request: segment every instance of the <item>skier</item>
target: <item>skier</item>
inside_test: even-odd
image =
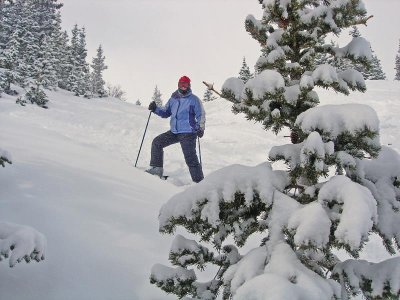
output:
[[[204,135],[205,125],[205,112],[202,104],[199,98],[191,92],[190,78],[186,76],[182,76],[178,82],[178,88],[171,96],[164,108],[158,107],[154,101],[150,103],[148,109],[159,116],[165,118],[170,117],[170,130],[157,136],[152,143],[150,167],[146,172],[161,177],[163,176],[163,149],[168,146],[179,142],[181,146],[184,155],[185,161],[189,169],[191,177],[194,182],[199,182],[204,178],[202,168],[199,162],[196,152],[196,137],[200,138]]]

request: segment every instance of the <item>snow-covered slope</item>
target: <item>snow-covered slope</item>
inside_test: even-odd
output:
[[[4,96],[0,100],[0,147],[11,152],[13,164],[0,170],[0,220],[32,226],[47,236],[48,246],[45,262],[27,264],[21,263],[11,270],[6,262],[0,262],[0,299],[18,300],[109,299],[168,299],[163,293],[149,283],[150,268],[155,263],[166,262],[172,238],[159,235],[157,218],[160,207],[173,195],[192,184],[179,145],[168,147],[165,154],[165,171],[171,178],[167,181],[162,181],[141,171],[148,166],[152,138],[168,129],[168,121],[152,115],[137,168],[133,168],[149,113],[147,109],[112,99],[89,99],[77,98],[66,92],[48,92],[50,100],[48,110],[30,105],[22,107],[15,104],[15,98]],[[285,131],[276,136],[262,129],[261,125],[246,121],[242,115],[233,115],[230,110],[231,104],[221,99],[204,104],[207,115],[206,134],[201,140],[201,153],[205,175],[232,164],[256,165],[266,160],[269,149],[273,146],[289,142]],[[348,97],[321,90],[319,94],[322,104],[355,102],[369,104],[376,110],[381,121],[381,142],[400,151],[398,115],[400,111],[400,82],[368,82],[368,90],[366,94],[355,93]],[[379,242],[372,241],[363,256],[373,262],[387,256]]]

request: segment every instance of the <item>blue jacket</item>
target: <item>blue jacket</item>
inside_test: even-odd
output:
[[[170,127],[172,132],[176,134],[181,133],[195,133],[200,127],[203,131],[205,128],[205,112],[202,104],[199,98],[196,96],[189,90],[187,94],[183,95],[177,90],[173,93],[171,97],[166,104],[164,108],[157,107],[154,113],[164,118],[170,117]]]

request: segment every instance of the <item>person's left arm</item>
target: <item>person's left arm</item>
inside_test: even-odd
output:
[[[206,117],[205,111],[202,103],[198,97],[196,97],[195,102],[194,111],[195,109],[196,125],[196,130],[199,131],[200,135],[198,134],[201,137],[203,134],[205,129],[205,125]]]

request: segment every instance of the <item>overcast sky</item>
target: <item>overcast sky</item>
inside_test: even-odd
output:
[[[192,78],[192,89],[200,98],[204,95],[205,87],[200,83],[204,80],[212,82],[219,88],[228,77],[238,76],[244,55],[250,67],[254,65],[260,54],[260,49],[256,41],[251,38],[244,29],[244,20],[248,14],[254,14],[258,19],[263,14],[258,0],[63,0],[64,6],[62,10],[63,27],[70,32],[74,24],[87,29],[87,45],[89,53],[88,62],[92,59],[98,46],[102,44],[109,69],[104,72],[105,80],[115,85],[119,84],[127,93],[129,100],[133,102],[140,99],[143,104],[149,103],[157,84],[165,102],[176,88],[178,78],[184,74]],[[370,41],[373,49],[382,63],[385,73],[390,81],[394,78],[394,61],[399,47],[400,31],[400,19],[398,15],[400,8],[400,0],[364,0],[368,13],[374,15],[367,27],[359,26],[361,34]],[[342,36],[348,40],[346,32]]]

